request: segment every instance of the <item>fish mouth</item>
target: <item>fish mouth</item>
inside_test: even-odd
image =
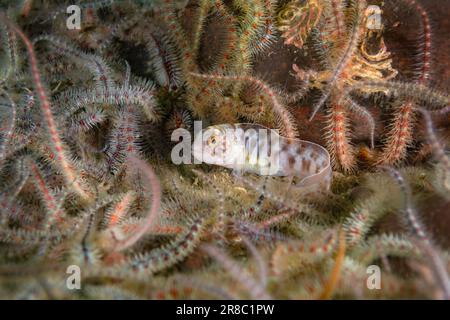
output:
[[[196,145],[196,141],[194,141],[194,143],[192,147],[192,155],[194,159],[195,160],[201,163],[205,162],[202,160],[204,159],[203,154],[203,148],[204,148],[200,143],[200,146],[198,146]]]

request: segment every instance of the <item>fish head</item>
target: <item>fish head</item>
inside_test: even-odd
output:
[[[233,168],[239,155],[242,155],[242,142],[239,135],[236,134],[236,130],[231,126],[226,124],[214,125],[202,130],[200,134],[196,135],[193,146],[193,157],[197,160],[207,164],[223,166],[229,168]]]

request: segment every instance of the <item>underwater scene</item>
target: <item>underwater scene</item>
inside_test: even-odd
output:
[[[450,79],[450,0],[120,0],[98,1],[0,0],[0,300],[287,300],[450,299]]]

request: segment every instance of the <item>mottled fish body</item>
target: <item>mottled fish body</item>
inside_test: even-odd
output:
[[[212,126],[203,130],[201,135],[197,136],[194,142],[193,154],[196,159],[204,163],[226,167],[240,173],[247,172],[265,176],[274,176],[297,177],[301,180],[297,186],[323,190],[329,190],[332,173],[329,154],[325,148],[312,142],[281,137],[277,131],[257,124],[222,124]]]

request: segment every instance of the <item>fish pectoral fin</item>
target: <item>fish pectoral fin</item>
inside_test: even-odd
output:
[[[242,177],[244,172],[243,173],[243,169],[241,168],[233,168],[232,171],[232,175],[238,177]]]

